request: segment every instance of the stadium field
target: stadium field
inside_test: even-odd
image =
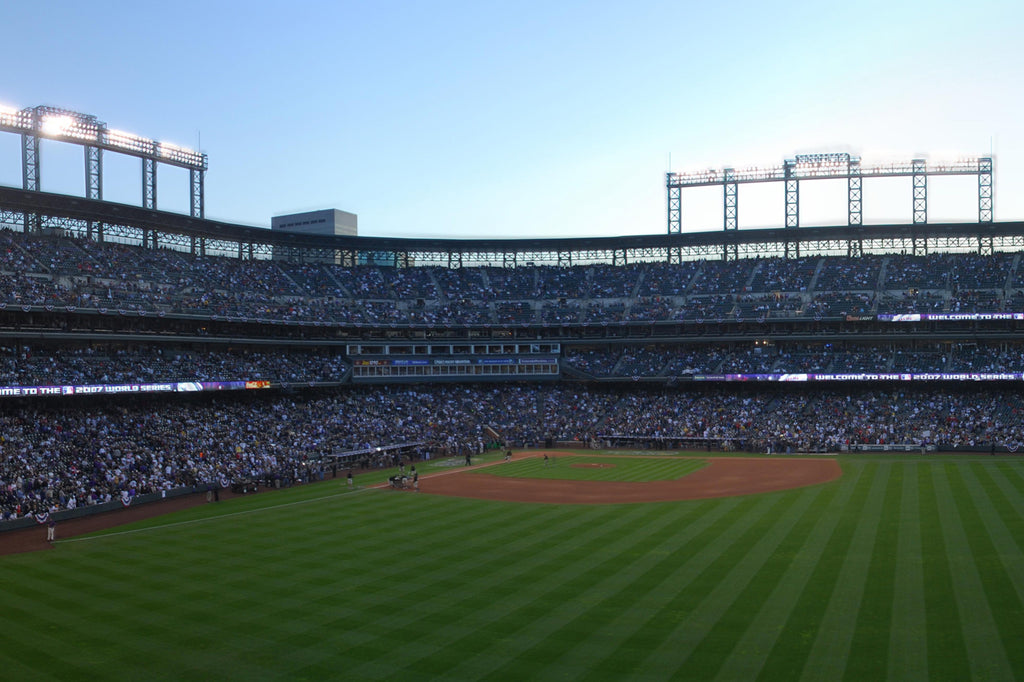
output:
[[[571,680],[609,679],[778,680],[1003,680],[1024,676],[1024,460],[1006,457],[839,457],[844,475],[835,481],[781,492],[675,502],[604,505],[525,504],[476,500],[369,488],[369,474],[350,493],[340,479],[207,505],[97,535],[63,540],[49,551],[0,557],[0,607],[4,615],[0,664],[5,679],[206,680],[210,679]],[[559,458],[558,468],[592,474]],[[632,470],[626,463],[600,472]]]

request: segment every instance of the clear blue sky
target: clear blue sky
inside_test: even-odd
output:
[[[363,235],[461,237],[655,234],[666,232],[665,170],[677,171],[777,163],[798,152],[851,151],[868,163],[926,155],[931,160],[996,153],[996,220],[1024,220],[1024,3],[1013,1],[946,2],[633,2],[220,2],[9,2],[0,12],[8,67],[0,85],[0,104],[22,108],[46,103],[94,115],[113,128],[201,149],[211,158],[206,181],[207,217],[268,227],[271,215],[330,207],[356,212]],[[977,218],[976,178],[934,179],[928,190],[931,222]],[[42,189],[84,194],[82,152],[72,145],[45,142],[42,154]],[[910,221],[912,215],[909,180],[865,182],[864,222]],[[802,184],[800,224],[845,223],[845,182]],[[740,227],[779,226],[784,222],[781,185],[740,187]],[[106,153],[104,195],[109,200],[140,204],[139,161]],[[684,230],[721,229],[721,189],[684,192]],[[186,213],[188,184],[185,172],[160,166],[158,206]],[[0,184],[21,185],[18,136],[0,133]]]

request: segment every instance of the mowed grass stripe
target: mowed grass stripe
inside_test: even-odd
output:
[[[622,585],[618,592],[609,595],[597,605],[602,612],[589,627],[591,631],[587,638],[579,638],[573,643],[566,642],[564,655],[557,661],[562,676],[586,678],[589,674],[599,678],[609,673],[603,659],[609,651],[622,648],[638,629],[647,624],[651,614],[664,606],[666,596],[685,582],[679,574],[681,569],[712,544],[729,541],[733,529],[758,501],[752,498],[730,498],[683,504],[665,503],[655,507],[673,512],[673,519],[678,509],[693,509],[690,522],[673,522],[676,528],[668,528],[668,534],[659,533],[655,547],[638,546],[629,553],[636,559],[618,580]],[[494,651],[486,666],[497,680],[501,675],[494,659],[501,651]]]
[[[1019,497],[1009,497],[1013,494],[1002,471],[990,469],[971,469],[970,474],[975,477],[973,481],[968,477],[967,481],[979,510],[989,524],[989,532],[998,550],[997,554],[1016,591],[1018,603],[1024,604],[1024,505]],[[981,486],[984,491],[984,496],[973,491],[973,482]]]
[[[739,498],[682,504],[664,503],[655,506],[670,519],[670,525],[646,542],[635,543],[629,554],[632,560],[620,569],[611,564],[607,565],[608,576],[603,585],[596,585],[588,596],[591,606],[579,616],[563,625],[557,635],[562,642],[563,651],[551,668],[549,677],[586,679],[600,677],[605,673],[597,662],[611,649],[620,645],[634,632],[633,627],[645,622],[650,612],[664,604],[665,582],[672,579],[680,564],[708,538],[711,527],[733,512],[740,503]],[[675,521],[678,510],[698,504],[692,523],[684,526]]]
[[[510,528],[521,531],[515,538],[508,538],[508,547],[501,551],[497,546],[503,539],[502,532],[490,532],[495,522],[485,516],[486,529],[467,523],[449,523],[453,527],[443,535],[429,532],[416,543],[402,546],[400,552],[387,552],[382,555],[391,559],[388,565],[372,568],[345,588],[352,596],[347,605],[347,610],[366,625],[350,635],[348,647],[341,653],[357,659],[365,658],[362,653],[379,641],[385,649],[393,644],[387,640],[396,627],[403,627],[414,618],[438,619],[439,623],[425,623],[421,634],[438,625],[451,625],[464,610],[451,597],[461,593],[472,595],[472,589],[467,586],[473,575],[507,569],[509,554],[539,554],[551,546],[574,536],[582,519],[561,520],[556,508],[498,505],[498,509]],[[450,518],[456,518],[474,505],[456,502],[445,506]]]
[[[731,611],[731,618],[723,618],[716,628],[721,636],[729,627],[741,637],[730,650],[726,639],[712,631],[698,651],[711,649],[706,642],[716,643],[713,648],[720,663],[717,679],[755,679],[760,674],[769,679],[795,679],[803,668],[811,642],[811,633],[816,629],[839,567],[830,565],[835,556],[844,553],[853,529],[846,512],[850,506],[860,510],[871,484],[871,478],[862,465],[848,468],[841,479],[829,487],[838,489],[825,505],[815,505],[807,514],[812,525],[805,537],[794,536],[781,546],[756,576]],[[695,653],[697,668],[710,671],[716,664],[710,660],[702,663]]]
[[[518,605],[519,618],[529,622],[531,629],[537,630],[545,620],[563,617],[560,611],[572,607],[564,601],[567,596],[579,594],[578,582],[590,580],[587,570],[581,570],[581,566],[605,548],[621,543],[628,527],[636,524],[644,514],[641,508],[626,510],[606,507],[599,513],[564,516],[572,527],[528,558],[524,556],[509,573],[484,567],[467,577],[458,594],[447,589],[434,605],[428,600],[418,605],[414,612],[399,612],[384,618],[404,617],[408,622],[407,628],[431,639],[432,650],[421,650],[414,666],[405,664],[406,677],[437,677],[457,665],[465,654],[475,650],[483,640],[478,634],[477,615],[497,606],[493,603],[500,600],[498,592],[503,591],[509,605]],[[438,610],[456,618],[451,619],[461,627],[453,631],[452,622],[434,622]],[[357,678],[373,673],[357,666],[348,671]],[[439,627],[444,627],[445,635],[441,646],[435,638]],[[429,593],[432,589],[425,583],[424,590]],[[480,562],[467,561],[471,566]]]
[[[665,557],[643,578],[650,588],[637,604],[621,615],[619,622],[622,629],[618,646],[608,648],[594,660],[593,667],[611,678],[621,678],[635,676],[639,667],[654,648],[673,639],[673,627],[685,627],[691,612],[707,592],[709,583],[714,577],[721,576],[760,534],[762,529],[751,527],[773,514],[782,514],[797,501],[795,496],[745,496],[713,523]],[[732,500],[715,500],[715,505],[728,505]]]
[[[573,619],[580,609],[603,609],[602,589],[596,584],[609,580],[609,573],[615,573],[614,568],[597,571],[585,557],[580,557],[581,561],[568,568],[570,572],[585,576],[584,582],[587,586],[574,587],[573,581],[552,586],[550,580],[541,577],[539,585],[547,590],[533,603],[525,605],[528,610],[560,601],[567,594],[577,593],[581,596],[574,602],[554,610],[547,606],[543,614],[532,615],[521,606],[511,613],[487,626],[483,633],[493,637],[493,642],[499,643],[492,652],[489,647],[476,653],[476,660],[469,666],[462,664],[452,674],[452,679],[463,679],[467,671],[472,668],[474,677],[492,673],[496,660],[500,661],[503,652],[524,650],[540,641],[554,641],[559,637],[558,632],[565,629],[565,624]],[[674,533],[671,526],[678,525],[685,530],[685,520],[676,516],[686,509],[701,509],[704,505],[653,505],[649,507],[660,515],[669,514],[669,525],[660,534],[671,539],[674,545],[676,536],[685,532],[677,529]],[[648,562],[656,555],[640,547],[628,533],[622,539],[625,543],[622,555],[615,552],[607,557],[613,564],[620,564],[623,556],[635,556],[638,561]],[[520,653],[512,662],[501,665],[500,677],[512,670],[518,675],[537,667],[533,657]],[[557,654],[559,658],[562,652],[574,642],[587,642],[577,633],[570,633]],[[560,661],[552,660],[551,667],[559,667]],[[598,559],[607,553],[600,551],[593,558]],[[693,518],[694,525],[702,523],[702,519]],[[531,616],[525,621],[523,615]]]
[[[275,648],[267,645],[284,638],[287,642],[288,630],[310,621],[309,594],[317,583],[319,576],[308,576],[300,583],[301,576],[310,562],[317,562],[316,545],[323,545],[322,539],[311,543],[311,535],[320,535],[321,531],[312,532],[320,524],[307,522],[281,535],[300,542],[290,548],[295,558],[287,563],[295,584],[306,584],[302,591],[267,584],[263,566],[280,566],[280,535],[277,542],[262,542],[263,532],[250,533],[249,537],[240,537],[237,531],[232,531],[232,546],[222,546],[207,556],[218,557],[218,560],[204,564],[210,572],[207,580],[217,585],[217,589],[232,597],[228,599],[205,599],[198,603],[182,600],[180,605],[169,605],[162,612],[172,614],[180,622],[202,624],[207,622],[219,623],[224,617],[215,613],[217,608],[226,608],[234,619],[233,627],[218,636],[218,632],[207,638],[201,625],[182,630],[182,634],[172,635],[163,640],[168,644],[176,643],[179,650],[191,650],[188,669],[196,669],[197,663],[203,661],[208,652],[212,663],[231,657],[231,651],[250,652],[240,657],[245,661],[236,661],[234,669],[240,673],[260,662],[260,652]],[[243,628],[235,628],[247,610],[264,608],[269,603],[287,604],[290,608],[281,612],[294,616],[284,621],[266,635],[275,638],[255,640]],[[278,545],[273,551],[278,556],[276,561],[267,552],[267,547]],[[305,633],[305,642],[315,642],[315,633]],[[140,611],[150,612],[151,608],[141,608]],[[203,663],[198,663],[199,670],[205,667]],[[258,667],[252,669],[253,674],[259,671]],[[138,541],[134,538],[131,541],[133,545]],[[313,550],[311,559],[308,550]],[[292,646],[291,651],[300,650]]]
[[[889,471],[885,494],[878,513],[874,545],[869,551],[870,557],[861,600],[843,678],[852,682],[863,680],[881,680],[887,677],[894,600],[900,511],[906,466],[901,463],[886,462],[882,465]],[[810,671],[809,666],[805,671],[805,678]]]
[[[835,560],[844,555],[854,529],[852,509],[861,509],[872,483],[872,474],[876,467],[872,465],[867,473],[862,462],[846,465],[842,479],[830,486],[834,490],[825,503],[815,505],[808,513],[814,525],[800,543],[793,545],[773,558],[776,563],[790,561],[785,574],[780,577],[771,595],[761,603],[751,603],[749,609],[759,609],[757,618],[751,623],[750,629],[759,628],[759,632],[748,632],[733,653],[733,661],[719,670],[719,679],[797,679],[804,667],[841,564]],[[773,614],[776,622],[772,628]]]
[[[182,635],[181,622],[190,622],[183,618],[182,606],[173,591],[159,602],[149,599],[145,605],[139,605],[135,589],[126,589],[120,598],[110,599],[91,595],[89,580],[83,579],[75,582],[80,592],[74,600],[49,609],[37,602],[31,615],[19,620],[25,627],[25,632],[59,632],[65,638],[75,642],[74,647],[56,646],[51,655],[72,657],[65,662],[69,670],[80,670],[83,666],[91,665],[93,678],[103,669],[118,663],[117,670],[130,670],[141,661],[154,670],[165,670],[179,663],[181,649],[172,646]],[[217,637],[219,618],[197,620],[189,631],[211,637]],[[49,622],[45,628],[29,629],[31,618],[46,617]],[[31,650],[21,650],[18,655],[31,656]],[[53,575],[53,583],[61,582],[63,576]],[[98,578],[94,584],[98,588],[105,582]],[[27,591],[21,596],[32,596]]]
[[[969,547],[969,552],[965,559],[971,559],[974,571],[967,571],[963,578],[969,588],[982,590],[986,598],[980,609],[973,607],[980,626],[974,634],[974,639],[991,636],[986,630],[995,630],[993,641],[976,642],[975,650],[971,652],[973,668],[982,676],[994,679],[1024,671],[1024,650],[1020,645],[1020,637],[1024,630],[1024,613],[1016,586],[1006,570],[1001,557],[1011,553],[1016,554],[1018,568],[1022,566],[1020,553],[992,506],[989,496],[971,470],[982,468],[959,464],[946,468],[949,487],[962,526],[954,529],[954,535],[961,534]],[[969,646],[973,639],[969,633],[966,638]],[[970,584],[976,579],[977,586]]]
[[[596,628],[595,621],[611,611],[610,600],[623,584],[631,585],[634,581],[629,565],[648,560],[651,555],[650,546],[660,546],[678,534],[680,525],[694,519],[692,510],[699,509],[700,505],[670,507],[655,505],[621,507],[624,523],[610,529],[594,542],[586,540],[596,548],[589,557],[580,555],[554,573],[542,567],[531,571],[532,575],[506,580],[508,588],[496,602],[492,597],[494,588],[480,590],[478,609],[471,616],[473,641],[447,642],[444,650],[427,660],[409,661],[406,670],[448,676],[454,679],[480,678],[494,672],[495,660],[501,661],[500,669],[522,671],[521,659],[528,660],[534,668],[543,662],[544,674],[550,674],[557,667],[565,667],[563,659],[567,644],[588,640],[588,632]],[[529,637],[517,638],[519,632],[529,631]],[[442,669],[436,659],[447,658]],[[537,612],[538,606],[544,606],[544,613]],[[466,651],[472,651],[474,655],[467,658]],[[566,601],[566,595],[575,595]]]
[[[864,598],[866,583],[872,561],[890,477],[893,467],[890,462],[863,464],[865,481],[870,475],[870,489],[865,497],[855,496],[855,500],[841,511],[852,527],[849,540],[844,548],[837,547],[835,554],[827,549],[821,562],[826,565],[830,562],[838,565],[838,571],[830,576],[832,583],[831,596],[821,615],[816,638],[804,664],[801,677],[805,680],[821,679],[840,680],[848,667],[853,639]],[[817,570],[809,583],[815,585],[820,582]],[[840,523],[835,536],[838,536],[845,524]],[[820,579],[823,586],[829,579],[823,576]],[[886,609],[886,623],[889,613]],[[881,668],[884,675],[884,663]]]
[[[6,601],[6,617],[14,618],[25,626],[14,631],[14,637],[23,632],[33,632],[31,626],[35,620],[41,633],[76,632],[81,650],[102,649],[109,655],[116,651],[116,636],[134,626],[141,627],[151,632],[159,632],[161,628],[141,619],[128,618],[126,602],[134,601],[134,593],[126,594],[99,576],[75,570],[68,572],[44,565],[19,585],[17,592]],[[155,610],[167,602],[150,599],[148,605]]]
[[[258,595],[253,595],[250,597],[246,597],[236,600],[245,603],[251,603],[258,609],[266,607],[266,599]],[[226,584],[222,586],[228,594],[232,594],[245,587],[241,582],[239,585],[234,585]],[[148,591],[141,589],[137,589],[133,591],[142,594]],[[295,565],[294,561],[289,564],[293,570]],[[300,604],[298,615],[301,617],[302,613]],[[211,574],[215,576],[222,573],[218,571]],[[271,590],[268,594],[274,594]],[[144,610],[151,610],[147,608]],[[196,621],[201,623],[202,621]]]
[[[1014,528],[1018,522],[1024,522],[1024,483],[1020,476],[1020,470],[1024,468],[1024,464],[1001,464],[994,468],[989,468],[984,470],[995,484],[1000,492],[1005,503],[1000,506],[1001,515],[1005,523]]]
[[[4,634],[0,634],[0,667],[4,672],[5,678],[13,680],[44,680],[59,679],[54,671],[54,657],[52,651],[44,647],[41,642],[32,643],[18,642],[19,648],[27,662],[12,657],[7,652],[11,651],[14,645],[13,640]],[[68,679],[83,678],[90,672],[73,660],[76,669],[64,669],[59,678]],[[63,640],[57,644],[63,651],[65,647]],[[33,633],[29,631],[28,635],[29,639]]]
[[[783,567],[776,565],[773,560],[780,547],[788,549],[794,543],[800,542],[815,522],[807,510],[822,508],[835,494],[839,486],[817,486],[798,493],[781,494],[783,510],[774,518],[748,519],[749,528],[754,534],[722,551],[720,565],[707,571],[693,584],[698,600],[687,615],[685,621],[663,636],[662,643],[641,661],[637,671],[643,676],[667,670],[674,675],[695,675],[703,679],[712,677],[735,642],[736,630],[729,634],[723,634],[741,622],[744,626],[749,615],[764,596],[761,591],[768,582],[774,583]]]
[[[887,679],[903,681],[929,680],[927,611],[925,590],[923,545],[921,519],[922,510],[920,490],[920,472],[929,465],[925,463],[912,462],[904,464],[904,483],[899,515],[899,526],[897,545],[892,627],[889,645]]]
[[[960,624],[968,661],[973,679],[1011,679],[1012,672],[985,593],[968,537],[985,534],[984,525],[972,522],[973,518],[961,516],[962,502],[955,497],[951,488],[951,479],[956,480],[959,488],[966,494],[956,463],[933,466],[935,495],[938,503],[939,518],[952,580],[953,592],[960,614]]]
[[[996,464],[996,470],[1004,475],[1006,481],[1016,492],[1012,497],[1018,500],[1024,499],[1024,472],[1018,461],[1010,462],[1000,462]]]
[[[950,556],[942,526],[941,517],[945,512],[940,506],[935,487],[935,469],[941,465],[926,463],[918,469],[918,484],[920,507],[917,519],[921,529],[921,542],[925,596],[925,611],[927,630],[929,676],[933,679],[967,680],[971,673],[961,623],[960,600],[956,599],[950,563]]]
[[[483,527],[493,525],[493,519],[476,515],[450,525],[467,535],[454,544],[440,538],[433,557],[426,557],[416,544],[406,545],[408,552],[395,552],[393,542],[409,538],[390,524],[378,525],[367,531],[392,546],[392,550],[383,549],[369,555],[393,559],[398,555],[401,560],[387,561],[387,565],[377,565],[359,573],[368,577],[358,585],[346,585],[338,580],[324,586],[333,593],[326,601],[328,610],[335,606],[344,613],[323,618],[324,625],[333,631],[342,630],[343,640],[335,655],[342,656],[349,662],[362,655],[370,659],[379,659],[394,647],[394,637],[406,638],[409,634],[402,619],[407,620],[415,614],[430,613],[417,607],[422,596],[418,593],[433,575],[440,575],[438,593],[454,590],[458,576],[453,574],[452,567],[466,566],[457,559],[464,552],[483,552],[485,547],[473,545],[473,540],[488,539]],[[279,621],[308,620],[308,604],[299,603],[292,608],[271,611],[258,624],[266,628],[280,629]],[[441,516],[458,519],[466,505],[445,504],[437,506],[447,509]],[[398,621],[383,621],[390,614],[405,614]],[[542,527],[545,514],[535,511],[533,515]],[[505,515],[514,526],[518,519],[513,512]],[[364,557],[359,547],[354,547],[354,556]],[[302,659],[301,651],[295,658]]]
[[[421,571],[417,573],[417,596],[415,609],[401,609],[377,614],[375,618],[381,625],[388,625],[391,620],[423,619],[418,624],[421,633],[430,633],[442,626],[451,638],[466,636],[473,630],[466,620],[480,610],[479,596],[481,584],[494,586],[490,598],[499,598],[501,592],[512,595],[516,590],[529,591],[535,583],[543,584],[544,572],[557,572],[564,562],[563,548],[574,542],[591,526],[596,524],[610,529],[627,520],[610,508],[597,508],[587,515],[569,515],[554,506],[552,515],[533,533],[502,531],[497,534],[501,543],[509,547],[509,551],[493,551],[485,553],[462,552],[454,562],[451,557],[430,560],[441,568],[425,574]],[[527,505],[526,508],[547,512],[547,508]],[[462,543],[455,537],[452,543],[457,547]],[[509,561],[509,556],[521,557],[519,561]],[[388,628],[383,626],[381,633],[386,633]],[[509,505],[495,505],[499,508]]]

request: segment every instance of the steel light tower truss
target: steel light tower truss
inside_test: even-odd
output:
[[[992,223],[994,218],[993,213],[993,163],[991,158],[983,158],[979,160],[980,164],[978,179],[978,195],[979,205],[978,207],[979,223]]]
[[[155,159],[148,157],[142,157],[142,207],[153,210],[157,209],[157,167]]]
[[[850,158],[849,162],[848,189],[848,225],[853,226],[862,224],[862,182],[860,158]]]
[[[926,162],[922,159],[914,159],[912,163],[913,211],[913,224],[927,224],[927,180],[928,174],[926,168]]]
[[[733,168],[727,168],[723,170],[724,177],[723,181],[724,215],[724,230],[738,229],[738,186],[735,180],[735,173]]]
[[[766,167],[712,169],[688,173],[666,173],[668,203],[668,234],[674,234],[682,232],[682,190],[689,187],[708,186],[723,186],[723,229],[730,230],[738,228],[738,185],[750,183],[781,182],[785,183],[785,227],[799,228],[799,189],[801,180],[846,179],[848,184],[848,225],[862,225],[863,181],[868,178],[912,177],[914,223],[927,224],[927,178],[931,176],[952,175],[976,175],[978,179],[979,223],[991,223],[994,217],[992,182],[993,164],[991,157],[971,157],[953,162],[933,163],[920,159],[882,164],[863,165],[860,158],[846,153],[801,154],[776,166]]]
[[[86,198],[94,200],[102,200],[102,149],[93,145],[84,145],[85,157],[86,189]]]
[[[50,106],[38,106],[19,110],[0,107],[0,131],[20,134],[22,138],[22,155],[23,189],[41,192],[40,138],[83,145],[85,153],[85,178],[86,198],[102,200],[102,153],[108,151],[139,157],[142,161],[142,207],[157,209],[157,164],[162,163],[187,169],[190,173],[191,217],[204,218],[204,175],[208,167],[208,155],[169,143],[157,141],[109,128],[94,116]]]

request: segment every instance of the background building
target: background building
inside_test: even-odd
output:
[[[274,216],[271,220],[271,230],[322,236],[358,236],[358,218],[356,214],[336,209],[325,209],[316,211]],[[294,249],[278,246],[274,252],[274,260],[295,260],[298,256]],[[314,259],[315,262],[340,262],[338,254],[333,257],[328,256]]]

